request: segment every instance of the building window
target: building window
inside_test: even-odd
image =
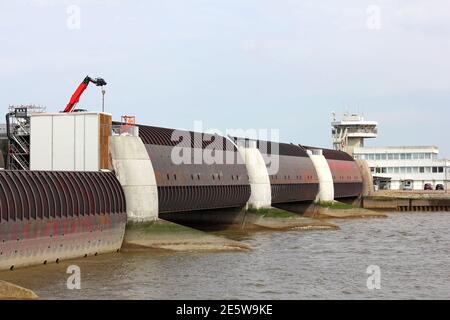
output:
[[[431,167],[425,167],[425,172],[427,173],[431,173]]]
[[[400,158],[400,154],[394,154],[394,160],[399,160]]]
[[[423,153],[422,152],[419,156],[419,157],[421,160],[425,159],[425,154]]]
[[[417,173],[415,174],[419,173],[419,169],[420,168],[416,167],[411,168],[413,169],[413,173]]]
[[[375,155],[373,154],[369,154],[368,157],[369,160],[374,160],[375,159]]]
[[[402,153],[400,156],[401,161],[402,160],[405,160],[406,158],[406,154]]]
[[[438,172],[438,168],[437,167],[433,167],[432,170],[433,173],[437,173]]]
[[[400,168],[396,167],[395,169],[394,167],[394,173],[398,174],[400,172]]]
[[[381,160],[381,155],[380,154],[376,154],[375,157],[376,160]]]
[[[400,169],[400,173],[406,173],[406,168],[405,167],[401,167]]]
[[[412,167],[407,167],[407,171],[405,172],[409,173],[412,173]]]
[[[388,160],[394,160],[394,154],[388,154]]]
[[[394,168],[390,167],[388,168],[387,169],[387,173],[392,174],[393,173],[393,169]]]
[[[443,173],[444,172],[444,168],[443,167],[439,167],[438,170],[439,173]]]
[[[406,155],[406,159],[409,160],[413,159],[412,158],[412,154],[411,153],[407,153]]]
[[[419,169],[419,173],[425,173],[425,168],[424,167],[420,167]]]
[[[414,153],[413,155],[413,159],[416,160],[420,159],[419,158],[419,154],[418,153]]]
[[[431,159],[431,154],[427,153],[426,155],[425,153],[425,159]]]

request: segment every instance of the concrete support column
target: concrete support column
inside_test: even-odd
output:
[[[259,209],[266,208],[270,208],[272,200],[271,193],[271,186],[268,171],[264,159],[260,151],[255,147],[247,145],[237,146],[239,152],[244,160],[249,177],[249,179],[251,190],[251,195],[247,205],[250,208]],[[242,141],[242,143],[250,143],[253,141]]]
[[[151,161],[142,140],[138,137],[130,136],[113,136],[110,140],[110,152],[112,165],[116,175],[121,184],[125,194],[126,199],[128,220],[134,222],[140,222],[153,221],[158,219],[158,195],[154,169]]]
[[[356,162],[361,172],[361,174],[363,181],[363,185],[362,196],[364,197],[372,195],[374,192],[374,187],[372,174],[369,166],[366,160],[356,160]],[[392,184],[391,187],[392,189]]]
[[[334,201],[334,186],[333,177],[330,168],[326,159],[323,155],[322,150],[316,149],[314,150],[308,150],[308,154],[315,168],[319,181],[319,191],[317,196],[315,200],[317,202],[330,202]]]

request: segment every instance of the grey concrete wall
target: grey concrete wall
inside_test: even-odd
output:
[[[126,136],[112,136],[110,142],[110,147],[111,163],[117,177],[121,184],[125,194],[127,205],[127,213],[129,221],[138,222],[155,221],[158,217],[158,195],[156,181],[153,166],[142,140],[138,137]]]
[[[363,181],[363,185],[362,196],[364,197],[372,195],[374,192],[373,179],[371,171],[367,161],[363,160],[356,160],[356,162],[361,172],[362,177]]]

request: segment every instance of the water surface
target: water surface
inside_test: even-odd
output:
[[[267,232],[244,235],[229,235],[252,246],[254,250],[250,252],[206,253],[177,253],[160,251],[126,252],[76,260],[53,265],[41,266],[0,273],[0,278],[34,290],[42,299],[355,299],[450,299],[450,213],[393,213],[386,219],[334,220],[342,229],[337,231],[307,231]],[[68,290],[66,284],[67,277],[66,268],[73,263],[81,268],[81,290]],[[366,285],[368,276],[366,272],[368,265],[378,265],[381,270],[381,290],[369,290]]]

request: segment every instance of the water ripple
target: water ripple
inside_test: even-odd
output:
[[[450,299],[450,213],[392,213],[388,219],[352,220],[335,221],[342,229],[338,231],[295,231],[251,234],[242,236],[240,240],[252,246],[255,250],[244,253],[191,253],[145,252],[116,254],[52,265],[0,273],[0,278],[33,289],[43,298],[88,299],[313,299]],[[79,264],[82,270],[82,290],[72,291],[66,289],[65,282],[67,278],[66,269],[68,264]],[[370,264],[381,267],[381,290],[367,290],[367,268]]]

